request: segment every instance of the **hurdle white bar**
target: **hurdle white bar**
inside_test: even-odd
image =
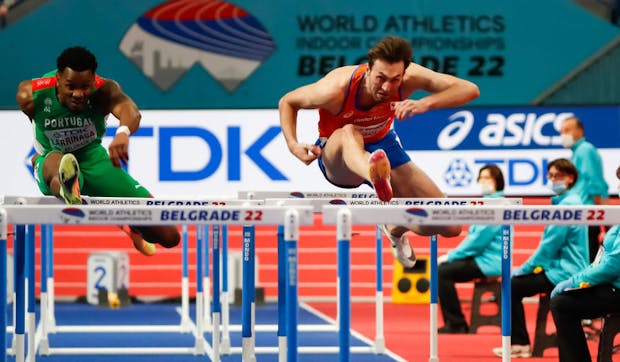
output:
[[[355,224],[365,224],[388,223],[402,225],[449,225],[472,224],[496,224],[503,225],[514,224],[563,225],[610,225],[620,223],[620,206],[518,206],[513,205],[505,206],[480,206],[469,208],[430,206],[354,206],[347,205],[343,206],[323,206],[323,223],[327,225],[337,224],[339,231],[338,235],[350,234],[350,228]],[[502,334],[503,360],[510,361],[510,328],[505,328],[506,324],[502,324]],[[510,254],[510,243],[504,238],[504,254]],[[510,270],[503,265],[503,274],[507,274]],[[508,318],[504,310],[501,315],[504,319]],[[511,260],[503,257],[503,262]],[[504,232],[509,230],[506,226]],[[348,292],[344,290],[339,293]],[[346,227],[346,232],[342,231]]]
[[[376,198],[376,194],[373,192],[326,192],[298,191],[289,192],[287,191],[239,191],[237,195],[238,199],[250,199],[254,200],[275,199],[295,199],[304,198],[309,199],[316,198],[320,199],[331,198]]]
[[[15,206],[7,205],[1,208],[7,213],[7,218],[1,221],[5,223],[26,224],[42,223],[47,224],[108,224],[115,225],[121,223],[145,225],[213,224],[249,224],[278,225],[283,219],[283,208],[273,207],[259,208],[250,206],[234,208],[230,206],[204,207],[154,206],[147,207],[125,206],[106,206],[78,205],[59,205]],[[311,224],[313,220],[312,210],[308,207],[304,210],[299,210],[301,218],[300,224]],[[23,338],[20,342],[18,335],[18,346],[17,351],[23,351]]]
[[[388,203],[375,198],[326,197],[324,198],[268,198],[264,199],[264,205],[291,206],[297,206],[301,205],[313,207],[315,212],[323,212],[323,207],[331,205],[340,206],[344,205],[359,206],[406,206],[410,207],[419,206],[470,206],[493,205],[504,205],[508,204],[515,205],[522,205],[522,198],[393,198]]]
[[[406,206],[387,206],[383,205],[371,206],[363,206],[349,205],[339,206],[330,205],[322,207],[324,225],[336,225],[336,214],[340,208],[346,207],[356,211],[352,216],[354,224],[368,224],[387,223],[399,225],[440,225],[485,224],[505,225],[509,224],[530,225],[545,225],[549,224],[558,225],[611,225],[620,222],[620,206],[611,205],[605,206],[590,206],[528,205],[485,205],[463,208],[447,206],[424,205]]]
[[[285,208],[277,206],[211,206],[179,206],[175,205],[167,206],[103,205],[8,205],[0,207],[8,212],[8,222],[12,224],[25,224],[29,223],[63,225],[115,225],[119,224],[142,225],[181,225],[185,224],[208,225],[278,225],[282,220],[282,212]],[[306,206],[290,207],[298,210],[305,226],[314,222],[313,208]]]
[[[181,333],[190,333],[189,303],[189,282],[188,259],[188,244],[189,240],[188,233],[188,225],[182,225],[182,263],[181,306],[181,316],[180,329]]]
[[[205,269],[203,275],[203,284],[204,288],[203,293],[204,302],[203,300],[204,309],[203,316],[204,320],[203,324],[206,326],[212,325],[214,327],[216,326],[212,322],[211,317],[212,313],[211,308],[211,293],[210,291],[211,281],[209,269],[210,265],[209,258],[209,229],[207,226],[200,227],[205,246],[204,251]],[[212,234],[211,239],[214,238]],[[213,230],[210,231],[213,233]]]

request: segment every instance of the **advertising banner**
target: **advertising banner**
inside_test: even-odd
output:
[[[559,133],[562,121],[571,116],[577,116],[584,124],[586,140],[597,147],[602,158],[605,176],[611,192],[615,194],[618,183],[615,172],[620,163],[619,143],[620,135],[620,107],[530,107],[447,109],[429,112],[395,124],[395,128],[405,149],[411,154],[414,162],[429,174],[441,188],[450,194],[467,195],[476,193],[476,177],[481,166],[488,163],[498,164],[502,169],[506,178],[506,193],[513,195],[539,195],[550,194],[545,187],[547,162],[561,157],[570,159],[571,150],[562,148]]]
[[[131,136],[128,172],[157,197],[173,196],[194,197],[234,196],[240,191],[339,191],[324,179],[315,162],[307,166],[290,154],[281,134],[277,110],[164,110],[160,111],[144,111],[139,132]],[[610,192],[615,194],[617,185],[615,171],[620,162],[620,107],[583,108],[478,108],[437,110],[395,123],[395,128],[404,147],[415,163],[420,167],[450,196],[477,196],[476,177],[481,166],[487,163],[497,163],[505,173],[507,195],[549,195],[550,191],[545,186],[546,164],[557,157],[570,158],[570,150],[562,148],[559,141],[560,121],[573,114],[581,118],[586,130],[586,139],[598,147]],[[32,176],[30,159],[34,152],[32,144],[32,130],[26,116],[16,111],[2,111],[0,115],[0,150],[4,156],[0,162],[4,176],[0,182],[0,194],[34,196],[40,194]],[[298,138],[300,142],[313,143],[317,136],[316,124],[318,116],[316,111],[304,111],[299,113]],[[110,117],[108,134],[113,135],[118,121]],[[369,192],[370,188],[362,186],[356,191]],[[112,137],[105,137],[103,142],[108,145]]]
[[[298,86],[315,81],[335,67],[365,62],[366,51],[385,35],[397,35],[408,39],[414,47],[414,61],[431,69],[465,78],[479,85],[482,94],[473,105],[523,105],[531,102],[606,46],[620,33],[618,27],[579,6],[576,2],[563,0],[521,1],[470,0],[465,7],[460,0],[436,0],[388,1],[361,0],[354,2],[324,0],[290,1],[268,0],[259,1],[241,0],[149,0],[133,1],[58,0],[40,3],[0,33],[0,49],[10,50],[0,61],[5,72],[0,90],[0,108],[15,109],[15,89],[21,80],[38,77],[56,66],[56,58],[65,47],[76,45],[87,46],[98,58],[100,75],[117,80],[143,109],[274,109],[282,95]]]

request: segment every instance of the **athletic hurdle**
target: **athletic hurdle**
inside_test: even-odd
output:
[[[180,326],[174,325],[127,325],[115,326],[111,325],[99,326],[91,325],[85,326],[73,325],[56,327],[54,312],[53,281],[53,242],[51,225],[42,225],[41,246],[41,281],[41,309],[40,330],[35,341],[34,308],[34,278],[28,279],[26,298],[28,306],[28,320],[33,322],[26,325],[26,331],[28,335],[28,351],[38,351],[41,355],[56,354],[75,354],[76,350],[69,348],[49,348],[48,333],[63,332],[71,333],[86,332],[178,332],[185,333],[195,331],[197,326],[202,330],[206,330],[204,322],[191,325],[189,315],[189,302],[187,225],[183,225],[183,261],[181,322]],[[220,205],[261,204],[257,201],[241,201],[229,199],[206,199],[196,198],[184,200],[176,199],[130,198],[102,198],[85,196],[84,201],[92,205],[131,205],[135,206],[172,205]],[[202,274],[202,249],[204,241],[200,233],[201,228],[197,227],[197,302],[197,315],[207,316],[203,320],[208,321],[209,308],[208,297],[208,278],[202,278],[204,284],[198,284]],[[54,205],[63,205],[61,201],[54,197],[30,197],[4,196],[1,201],[5,204]],[[26,264],[26,275],[34,275],[34,265],[27,262],[34,259],[34,227],[29,226],[25,229],[28,242]],[[194,353],[204,353],[203,344],[197,340]],[[185,350],[170,349],[168,353],[183,353]],[[28,354],[28,361],[33,360],[34,354]],[[13,333],[13,346],[18,335]],[[203,285],[207,285],[207,292],[203,293]],[[212,337],[216,340],[218,336],[215,333]],[[205,260],[208,255],[205,247]],[[49,285],[49,294],[45,295]],[[14,309],[14,318],[18,314]],[[101,353],[94,349],[92,353]],[[80,349],[79,353],[83,353],[84,349]],[[21,231],[21,226],[15,229]],[[216,349],[215,354],[220,351]]]
[[[362,197],[358,194],[341,194],[341,196],[348,196],[355,195],[355,198],[339,198],[335,199],[325,198],[311,198],[299,197],[304,193],[296,193],[297,197],[290,199],[265,199],[265,205],[278,205],[282,206],[303,205],[312,205],[316,213],[320,212],[323,206],[330,205],[385,205],[400,206],[427,205],[477,206],[482,205],[522,205],[522,199],[518,198],[395,198],[387,202],[382,202],[376,198]],[[376,231],[376,282],[375,305],[376,334],[374,344],[370,349],[363,347],[350,347],[350,353],[364,353],[373,352],[379,354],[385,352],[385,340],[383,332],[383,302],[382,275],[382,232],[377,224]],[[433,235],[430,239],[431,286],[430,291],[430,360],[434,361],[437,357],[437,322],[438,318],[437,261],[437,237]],[[340,325],[341,312],[340,303],[342,296],[339,289],[337,295],[337,324]],[[339,258],[339,277],[342,270],[348,268],[347,264],[343,267]],[[286,270],[286,265],[278,267],[278,269]],[[338,349],[333,349],[329,351],[337,353]],[[279,335],[285,342],[286,336]]]
[[[511,232],[509,225],[518,224],[547,225],[611,225],[620,223],[620,206],[537,206],[507,205],[467,207],[452,206],[353,206],[349,205],[339,206],[323,206],[323,222],[327,225],[337,225],[337,238],[344,260],[342,264],[347,264],[349,255],[352,225],[357,224],[373,225],[377,223],[388,223],[400,225],[439,225],[482,224],[503,225],[502,282],[502,333],[503,361],[510,361],[510,336],[511,332],[510,315]],[[340,302],[343,316],[340,320],[340,361],[349,361],[349,344],[350,334],[344,313],[350,311],[350,302],[345,300]],[[350,292],[350,270],[343,271],[342,279],[339,286],[341,295],[345,295]]]
[[[119,219],[111,221],[106,221],[100,223],[103,224],[114,224],[130,222],[135,221],[139,224],[149,224],[148,221],[150,220],[128,220],[126,216],[126,218],[122,220]],[[263,223],[268,222],[268,218],[267,220],[263,219],[263,218],[262,214],[254,217],[258,217],[258,219],[250,220],[249,220],[251,224],[256,223]],[[169,224],[194,224],[195,222],[179,220],[173,220],[173,222],[169,222]],[[144,213],[149,215],[153,214],[156,210],[152,211],[145,211]],[[61,210],[71,210],[75,208],[64,206],[63,205],[64,209]],[[9,207],[9,208],[17,210],[14,212],[19,212],[19,207]],[[44,221],[45,223],[45,218],[39,218],[41,219],[36,219],[37,222]],[[23,306],[23,303],[20,303],[20,298],[17,298],[17,304]],[[90,224],[94,224],[96,223],[94,219],[90,220]],[[52,223],[63,223],[67,223],[65,219],[65,222],[60,221],[62,222],[55,221]],[[17,243],[15,244],[19,247],[18,248],[24,244],[22,243]],[[91,206],[80,206],[80,208],[86,207],[87,209]],[[209,224],[214,224],[213,220],[210,220]],[[122,351],[117,351],[113,353],[122,353]],[[200,313],[201,308],[198,308],[198,312],[196,313]],[[157,221],[157,224],[160,224],[164,222],[161,222]],[[46,206],[40,206],[38,207],[46,208]],[[181,211],[173,210],[173,212],[179,212]],[[241,224],[241,222],[237,220],[237,223]],[[194,211],[190,210],[189,209],[188,213]],[[197,323],[201,322],[198,318]],[[24,206],[21,208],[29,208],[25,206]],[[93,210],[97,210],[97,208],[92,208]],[[13,215],[13,211],[12,211],[10,215]],[[220,223],[224,223],[226,222],[220,221]],[[22,314],[18,312],[18,316]],[[19,327],[19,319],[17,325]],[[226,210],[221,211],[226,213]],[[68,216],[64,214],[65,218]],[[159,207],[153,207],[156,209]],[[21,298],[22,300],[23,298],[23,294]],[[156,352],[160,354],[160,351]],[[95,218],[96,215],[92,217]],[[23,350],[23,345],[21,349]],[[138,212],[136,211],[131,211],[134,212]],[[261,214],[263,211],[260,211]],[[17,327],[18,331],[19,333],[19,328],[18,329]],[[200,278],[196,279],[200,280]]]
[[[312,206],[315,212],[320,212],[322,206],[328,204],[336,198],[354,199],[373,199],[378,201],[374,192],[297,192],[275,191],[242,191],[238,193],[238,197],[244,199],[263,199],[266,205],[291,206]],[[287,333],[287,328],[283,321],[292,319],[298,316],[286,316],[289,305],[286,301],[286,290],[280,286],[285,286],[286,272],[290,267],[287,262],[289,251],[285,250],[287,246],[283,239],[283,226],[278,226],[278,317],[279,323],[277,327],[278,351],[271,349],[273,353],[279,353],[279,361],[290,361],[290,354],[288,359],[287,345],[292,344],[296,346],[299,353],[338,353],[338,347],[297,347],[297,341],[291,341]],[[383,332],[383,323],[382,308],[383,302],[382,279],[382,240],[381,231],[377,229],[376,235],[377,255],[377,274],[376,291],[377,306],[376,313],[377,333],[373,347],[353,347],[352,350],[356,353],[385,353],[385,346]],[[337,322],[336,326],[308,325],[296,325],[296,331],[337,331]],[[337,318],[341,315],[337,312]]]

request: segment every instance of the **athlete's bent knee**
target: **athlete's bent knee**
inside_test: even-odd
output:
[[[159,244],[166,248],[172,248],[178,245],[179,244],[181,239],[180,234],[176,228],[174,227],[170,227],[163,230]]]
[[[174,247],[178,245],[181,239],[180,234],[175,226],[163,226],[159,227],[147,227],[137,228],[147,242],[158,244],[166,248],[170,248]]]
[[[454,225],[450,226],[446,226],[441,233],[442,236],[447,237],[454,237],[459,236],[462,230],[462,226],[460,225]]]

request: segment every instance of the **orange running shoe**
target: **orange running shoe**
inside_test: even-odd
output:
[[[370,167],[369,170],[370,180],[379,199],[384,202],[390,201],[393,196],[392,188],[390,182],[390,173],[391,169],[389,160],[386,154],[383,150],[380,149],[375,151],[370,155],[369,162]]]
[[[155,244],[146,241],[139,232],[133,231],[135,230],[128,225],[119,225],[119,228],[129,236],[132,241],[135,248],[137,250],[141,253],[146,256],[151,256],[155,254],[156,250]]]

